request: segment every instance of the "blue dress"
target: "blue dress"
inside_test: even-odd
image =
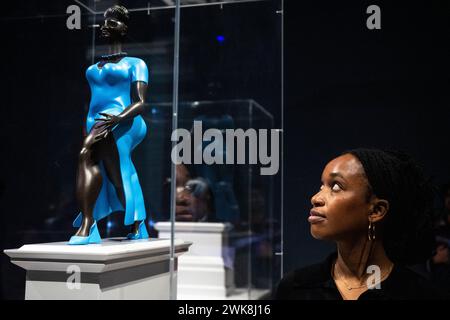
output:
[[[132,162],[131,155],[132,150],[144,139],[147,130],[146,125],[142,117],[138,115],[131,120],[119,124],[112,132],[116,143],[120,161],[120,168],[124,191],[126,209],[122,206],[113,185],[107,176],[102,161],[100,167],[103,179],[102,187],[94,208],[93,217],[97,221],[116,211],[125,211],[124,224],[130,225],[137,221],[145,220],[146,214],[143,196],[136,170]],[[140,59],[131,57],[125,57],[117,63],[107,63],[100,69],[96,63],[89,67],[85,73],[91,89],[91,99],[86,124],[87,129],[89,133],[96,123],[95,118],[104,118],[98,113],[119,114],[132,103],[130,94],[131,90],[131,84],[136,81],[142,81],[148,84],[148,70],[144,61]],[[81,225],[81,213],[73,223],[76,227]]]

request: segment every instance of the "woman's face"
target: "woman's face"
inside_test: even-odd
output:
[[[199,221],[210,213],[211,192],[209,188],[203,193],[198,195],[194,195],[192,188],[195,188],[192,184],[192,179],[187,168],[183,165],[177,165],[176,168],[177,175],[176,180],[176,220],[181,221]]]
[[[311,225],[311,233],[315,239],[333,240],[336,241],[353,239],[355,240],[360,237],[367,237],[367,230],[369,222],[369,214],[371,205],[367,198],[368,188],[368,182],[365,176],[363,167],[357,158],[350,154],[345,154],[330,161],[326,166],[322,174],[322,184],[319,192],[311,198],[312,208],[308,220]]]

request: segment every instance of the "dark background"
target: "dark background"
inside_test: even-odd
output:
[[[450,3],[446,1],[388,1],[341,3],[333,1],[307,1],[285,0],[285,41],[284,230],[284,272],[321,260],[334,246],[311,239],[306,218],[310,208],[309,199],[319,189],[321,172],[327,161],[346,149],[362,146],[388,147],[406,150],[420,160],[438,184],[450,180],[449,124],[450,116],[449,65]],[[65,9],[72,1],[20,1],[9,2],[2,8],[1,27],[3,45],[1,128],[2,153],[0,239],[1,249],[18,247],[39,237],[40,241],[65,241],[71,234],[70,221],[77,209],[73,199],[73,183],[75,179],[77,153],[82,140],[82,130],[89,93],[83,74],[87,66],[86,47],[91,42],[91,31],[85,28],[76,32],[68,32],[65,26]],[[22,299],[24,272],[11,264],[6,256],[1,254],[0,298],[9,299]],[[366,7],[372,4],[380,5],[382,13],[382,30],[366,29]],[[271,86],[250,77],[245,82],[245,92],[269,91]],[[170,94],[170,79],[165,79],[166,83],[157,83],[155,88],[166,93],[163,102]],[[180,83],[181,94],[188,96],[194,89],[200,94],[208,94],[189,85]],[[281,119],[280,109],[267,98],[269,108],[279,123]],[[236,74],[230,74],[225,86],[237,81]],[[243,5],[241,15],[256,19],[250,10],[246,13]],[[39,14],[56,16],[43,19],[35,18]],[[200,67],[197,71],[204,75],[209,73]],[[256,46],[248,46],[252,56],[259,54],[250,50]],[[164,31],[170,35],[170,23]],[[201,22],[207,24],[207,16]],[[254,70],[261,67],[255,63]]]

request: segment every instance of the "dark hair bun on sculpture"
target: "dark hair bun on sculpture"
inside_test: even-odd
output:
[[[119,5],[114,5],[106,10],[104,14],[105,19],[106,18],[113,18],[126,24],[128,24],[130,19],[129,11],[124,7]]]

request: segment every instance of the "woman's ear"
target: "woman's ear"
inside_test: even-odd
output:
[[[373,223],[375,223],[381,221],[386,215],[389,210],[389,203],[387,200],[375,198],[374,200],[373,198],[371,210],[369,216],[369,220]]]

